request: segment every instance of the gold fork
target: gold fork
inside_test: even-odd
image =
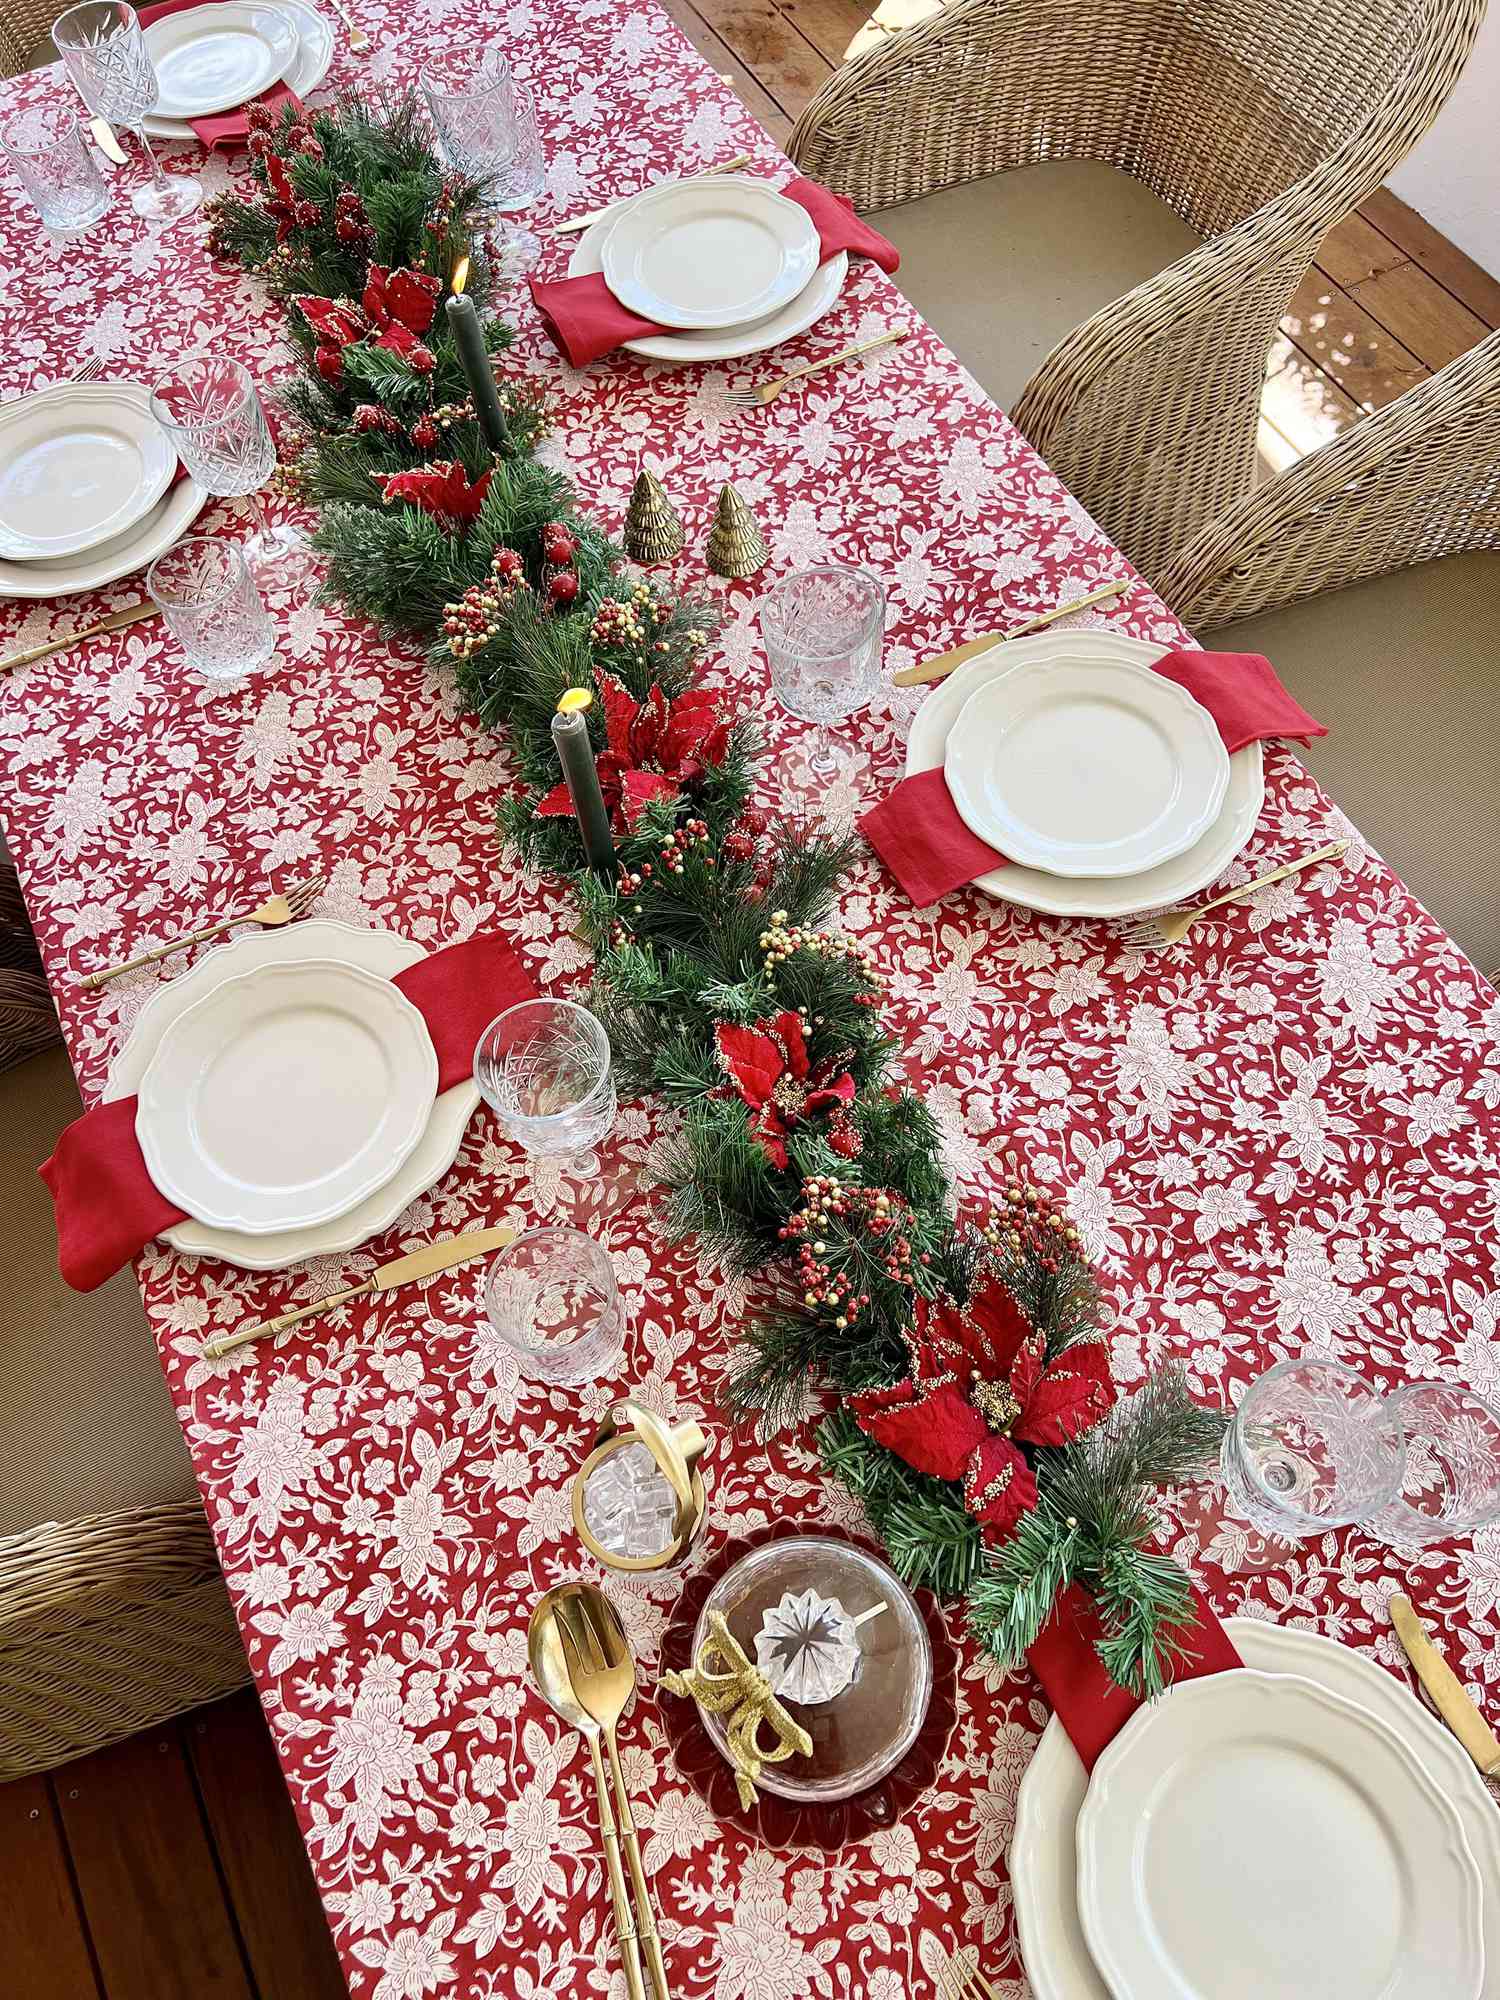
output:
[[[583,1582],[565,1588],[557,1603],[558,1624],[574,1696],[603,1732],[632,1889],[638,1938],[659,2000],[670,2000],[661,1945],[640,1851],[631,1802],[618,1752],[617,1724],[635,1689],[634,1661],[614,1607],[599,1587]]]
[[[1322,862],[1343,856],[1348,846],[1348,841],[1336,841],[1251,881],[1239,885],[1196,906],[1184,910],[1164,912],[1143,920],[1127,929],[1123,938],[1127,948],[1142,951],[1167,950],[1180,942],[1196,920],[1215,908],[1243,899],[1255,891]]]
[[[283,895],[274,896],[253,910],[231,914],[202,929],[182,936],[160,947],[86,976],[81,983],[85,989],[94,989],[128,971],[153,963],[240,924],[254,924],[264,928],[280,927],[304,915],[325,887],[326,877],[318,877],[293,887]]]
[[[999,2000],[996,1989],[978,1970],[961,1957],[949,1956],[943,1970],[943,2000]]]
[[[908,336],[910,329],[891,329],[867,341],[849,347],[836,354],[794,369],[776,380],[756,387],[728,390],[726,400],[735,409],[749,409],[765,406],[799,381],[888,344],[901,341]]]
[[[371,46],[370,37],[357,23],[350,8],[344,4],[344,0],[333,0],[334,7],[344,22],[347,30],[348,46],[352,52],[363,55],[368,52]]]
[[[94,357],[80,368],[77,372],[67,379],[67,386],[75,386],[95,380],[102,373],[103,363],[98,357]]]

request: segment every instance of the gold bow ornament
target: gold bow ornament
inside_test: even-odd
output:
[[[729,1761],[733,1767],[741,1806],[749,1810],[756,1801],[756,1784],[765,1765],[786,1760],[795,1752],[810,1757],[813,1747],[811,1735],[787,1713],[759,1667],[749,1659],[731,1633],[721,1612],[709,1612],[709,1633],[700,1646],[694,1663],[686,1672],[666,1671],[660,1675],[660,1684],[673,1694],[694,1699],[703,1710],[726,1717]],[[758,1735],[763,1725],[769,1726],[776,1740],[770,1748],[762,1748]]]

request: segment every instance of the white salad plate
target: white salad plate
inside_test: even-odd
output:
[[[154,111],[161,118],[189,120],[225,111],[249,102],[287,74],[297,54],[298,33],[290,17],[274,7],[232,0],[215,0],[154,22],[142,34],[157,76],[160,91]]]
[[[358,967],[387,980],[425,959],[424,948],[389,931],[361,929],[331,918],[310,918],[284,929],[249,932],[213,949],[155,990],[135,1019],[129,1037],[115,1059],[103,1097],[111,1102],[135,1093],[168,1026],[207,992],[257,965],[315,956]],[[420,1143],[388,1182],[341,1216],[310,1227],[260,1235],[221,1229],[188,1218],[165,1232],[165,1241],[184,1254],[214,1256],[244,1269],[270,1270],[352,1250],[387,1228],[452,1166],[479,1098],[478,1086],[468,1076],[437,1097]]]
[[[91,590],[142,569],[182,537],[207,502],[205,490],[189,477],[177,482],[133,529],[88,552],[64,559],[19,563],[0,560],[0,599],[48,599]]]
[[[258,966],[218,985],[169,1024],[139,1084],[135,1130],[153,1183],[176,1204],[202,1221],[255,1234],[311,1225],[344,1213],[386,1183],[417,1146],[437,1095],[438,1061],[422,1015],[395,985],[345,963],[305,958]]]
[[[323,81],[331,64],[335,46],[335,34],[331,23],[306,0],[277,0],[277,10],[288,18],[297,34],[297,47],[292,63],[281,80],[300,97],[304,98]],[[190,140],[196,137],[192,125],[183,119],[169,118],[154,114],[144,120],[145,129],[151,137]]]
[[[1483,1879],[1486,1958],[1485,2000],[1500,2000],[1500,1816],[1473,1764],[1452,1736],[1376,1659],[1317,1633],[1242,1616],[1225,1619],[1225,1629],[1246,1667],[1264,1672],[1300,1675],[1363,1707],[1396,1732],[1454,1804]],[[1009,1866],[1022,1956],[1034,2000],[1110,2000],[1110,1994],[1090,1956],[1077,1911],[1076,1823],[1088,1788],[1088,1775],[1061,1721],[1054,1715],[1048,1722],[1020,1785]]]
[[[1228,785],[1217,819],[1192,846],[1162,864],[1128,877],[1066,877],[1012,863],[977,877],[974,886],[986,894],[1022,907],[1062,916],[1117,918],[1182,901],[1216,880],[1250,840],[1264,800],[1263,747],[1257,740],[1230,756]],[[1056,661],[1080,656],[1148,666],[1169,648],[1098,628],[1041,634],[1001,643],[965,664],[932,688],[913,719],[906,750],[905,776],[944,766],[946,746],[959,716],[974,690],[1032,660]]]
[[[656,187],[636,198],[611,224],[603,246],[602,267],[608,288],[627,307],[662,324],[683,329],[725,329],[768,316],[798,296],[818,269],[822,243],[807,211],[763,182],[730,176],[713,176]]]
[[[766,351],[809,329],[836,304],[848,275],[848,254],[841,251],[818,268],[800,294],[775,313],[728,330],[681,330],[622,342],[624,350],[640,357],[671,363],[703,363],[740,358]],[[603,245],[615,223],[610,217],[597,222],[581,235],[568,264],[570,278],[603,271]]]
[[[1078,1908],[1089,1951],[1115,2000],[1268,2000],[1268,1996],[1303,1994],[1323,2000],[1481,2000],[1484,1964],[1481,1879],[1456,1809],[1400,1735],[1368,1710],[1311,1679],[1247,1669],[1192,1678],[1138,1709],[1096,1762],[1077,1822]]]
[[[93,549],[133,529],[165,493],[177,465],[173,448],[150,414],[148,391],[136,384],[104,382],[79,385],[61,384],[0,406],[0,558],[15,562],[65,559]]]
[[[1177,684],[1143,666],[1094,656],[1084,648],[1051,660],[1034,659],[975,689],[964,704],[945,750],[944,773],[955,806],[968,828],[1016,862],[1068,877],[1134,875],[1174,857],[1198,840],[1218,815],[1228,784],[1229,758],[1212,716]]]

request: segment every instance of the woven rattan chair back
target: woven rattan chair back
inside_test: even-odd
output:
[[[1190,625],[1208,630],[1284,606],[1302,598],[1443,556],[1477,550],[1500,550],[1500,333],[1495,333],[1428,379],[1225,510],[1168,568],[1159,583],[1170,604]]]
[[[1101,160],[1140,180],[1207,239],[1202,247],[1107,306],[1059,342],[1012,410],[1015,421],[1134,562],[1155,582],[1198,531],[1254,484],[1256,426],[1266,357],[1276,325],[1327,230],[1379,184],[1432,122],[1468,56],[1485,0],[1271,0],[1253,7],[1215,0],[960,0],[945,12],[855,58],[825,83],[797,123],[789,147],[800,168],[872,212],[989,174],[1055,159]]]
[[[66,0],[7,0],[0,0],[0,76],[11,76],[19,73],[27,67],[39,45],[43,43],[53,22],[64,9]]]

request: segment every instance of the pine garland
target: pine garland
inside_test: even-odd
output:
[[[258,194],[214,203],[211,247],[269,284],[304,363],[284,399],[303,437],[294,478],[321,516],[314,541],[329,562],[325,596],[387,631],[418,635],[483,726],[508,732],[520,783],[498,806],[497,826],[529,864],[569,878],[594,960],[592,1003],[608,1022],[616,1072],[625,1090],[657,1093],[682,1114],[666,1177],[673,1226],[702,1235],[734,1271],[764,1273],[768,1300],[732,1361],[724,1398],[735,1420],[769,1432],[804,1419],[811,1395],[836,1398],[816,1433],[823,1466],[855,1494],[904,1578],[967,1602],[974,1633],[1007,1666],[1020,1661],[1060,1590],[1076,1580],[1094,1593],[1103,1629],[1099,1655],[1116,1679],[1149,1693],[1165,1683],[1190,1601],[1185,1575],[1154,1549],[1153,1491],[1187,1477],[1213,1453],[1221,1419],[1195,1406],[1172,1370],[1117,1403],[1100,1355],[1100,1295],[1074,1232],[1019,1175],[987,1212],[955,1218],[935,1124],[921,1098],[892,1081],[897,1050],[881,1015],[879,974],[860,948],[825,927],[853,842],[750,810],[757,733],[750,719],[726,714],[700,672],[716,614],[627,573],[620,551],[585,518],[567,481],[533,456],[547,419],[535,391],[499,374],[511,442],[498,459],[485,444],[441,306],[459,256],[471,258],[470,294],[482,302],[489,275],[469,233],[481,190],[439,166],[412,94],[344,98],[330,111],[255,115],[250,142]],[[619,872],[591,874],[559,788],[549,723],[567,687],[591,688],[590,735],[613,790]],[[873,1435],[894,1408],[918,1431],[939,1373],[969,1430],[982,1407],[984,1437],[958,1478],[918,1468],[949,1436],[888,1446]],[[985,1497],[1035,1480],[1033,1499],[1001,1525]],[[974,1395],[943,1342],[990,1357]],[[1000,1299],[1011,1319],[1006,1352],[981,1333]],[[484,339],[498,361],[512,336],[491,318]]]

